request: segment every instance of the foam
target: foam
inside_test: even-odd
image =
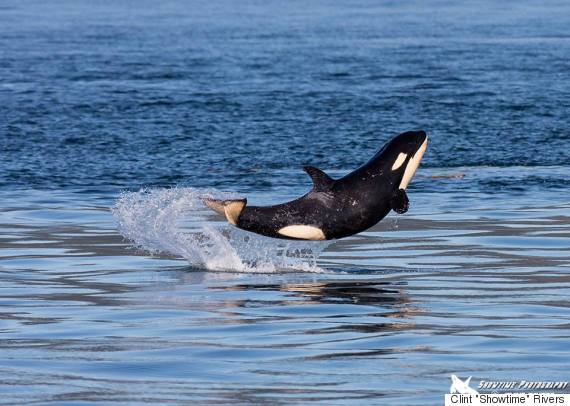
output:
[[[319,272],[323,271],[317,264],[317,257],[331,242],[294,241],[273,239],[240,230],[223,222],[216,221],[213,214],[202,202],[203,197],[218,199],[239,199],[238,195],[213,189],[183,188],[147,189],[136,192],[124,192],[111,210],[117,221],[119,232],[137,246],[153,253],[166,253],[186,259],[190,265],[215,271],[256,272],[268,273],[290,271]]]

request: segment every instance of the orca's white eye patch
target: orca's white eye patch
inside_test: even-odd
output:
[[[407,154],[403,153],[400,153],[396,159],[391,169],[392,171],[396,170],[401,167],[407,157]]]

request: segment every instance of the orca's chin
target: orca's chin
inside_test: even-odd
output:
[[[403,176],[398,189],[406,189],[408,185],[415,173],[418,167],[427,147],[428,139],[426,135],[423,142],[408,162]]]

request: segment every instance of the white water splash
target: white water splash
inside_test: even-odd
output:
[[[151,252],[162,252],[185,258],[191,265],[212,270],[222,270],[244,272],[262,272],[266,273],[293,270],[312,272],[323,272],[315,263],[320,254],[330,242],[293,241],[273,239],[242,231],[225,223],[218,223],[208,219],[213,213],[203,205],[202,198],[231,199],[240,198],[235,194],[210,189],[182,188],[171,189],[155,189],[124,193],[117,201],[112,211],[117,221],[120,233],[140,247]]]

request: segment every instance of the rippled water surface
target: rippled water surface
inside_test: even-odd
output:
[[[247,2],[19,2],[8,0],[0,4],[0,385],[2,404],[354,404],[409,405],[442,404],[453,374],[478,380],[569,380],[570,298],[570,164],[569,100],[570,10],[567,2],[482,2],[472,6],[440,2]],[[391,134],[420,127],[428,132],[431,143],[409,191],[411,210],[403,216],[391,215],[367,232],[334,243],[285,243],[234,231],[198,204],[200,194],[241,193],[252,203],[269,204],[294,198],[307,191],[311,181],[299,167],[311,163],[338,177],[367,160]]]

